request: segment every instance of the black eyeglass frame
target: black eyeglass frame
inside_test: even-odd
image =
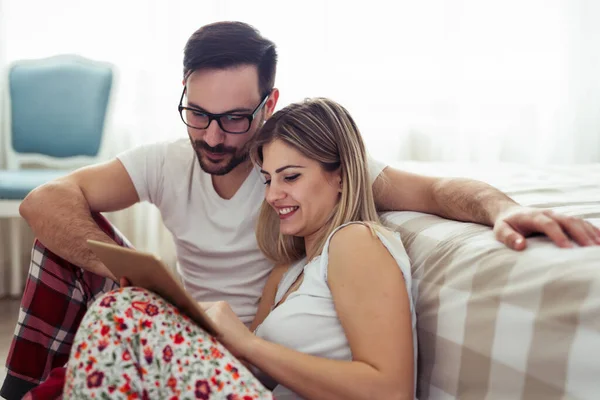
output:
[[[209,127],[213,120],[216,120],[220,128],[225,132],[231,134],[243,134],[248,132],[256,115],[266,103],[272,91],[270,91],[265,95],[263,99],[251,114],[229,114],[231,113],[213,114],[197,108],[182,106],[183,100],[186,93],[186,87],[184,87],[178,107],[179,115],[186,126],[196,129],[205,129]],[[245,131],[233,132],[229,131],[223,127],[220,117],[225,117],[227,116],[243,117],[248,119],[248,127]],[[194,126],[187,123],[183,115],[184,110],[189,110],[193,112],[197,112],[205,115],[209,118],[206,126],[202,127]]]

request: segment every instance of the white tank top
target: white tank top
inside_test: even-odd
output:
[[[301,260],[290,267],[279,283],[274,304],[278,303],[303,271],[304,275],[303,281],[297,290],[289,295],[284,302],[272,310],[266,319],[255,329],[255,334],[264,339],[307,354],[337,360],[352,360],[351,350],[335,309],[332,295],[327,283],[328,255],[329,242],[333,234],[348,223],[339,227],[331,234],[327,240],[322,253],[307,264],[305,260]],[[415,371],[417,362],[416,321],[413,299],[411,292],[411,274],[409,258],[398,234],[391,232],[385,234],[376,229],[377,235],[396,261],[402,272],[409,296],[412,319],[412,323]],[[298,395],[279,384],[273,392],[277,399],[301,399]],[[259,371],[254,371],[268,386],[273,387],[277,384]]]

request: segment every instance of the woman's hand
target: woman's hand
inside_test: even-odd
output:
[[[220,334],[217,338],[234,356],[243,360],[247,357],[251,345],[255,338],[248,328],[244,325],[233,311],[227,302],[220,301],[214,303],[209,307],[205,309],[206,314],[210,317],[217,327]]]

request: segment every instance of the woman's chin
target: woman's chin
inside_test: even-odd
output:
[[[296,227],[280,225],[280,234],[284,235],[285,236],[300,236],[301,232],[301,229]]]

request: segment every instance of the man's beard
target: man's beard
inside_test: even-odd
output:
[[[248,143],[241,149],[230,147],[225,147],[224,145],[220,144],[214,147],[209,146],[205,141],[195,140],[197,141],[191,140],[191,144],[195,151],[200,165],[203,171],[212,175],[224,175],[229,173],[236,167],[247,160],[249,157]],[[203,149],[210,152],[219,154],[227,154],[231,157],[228,162],[224,165],[212,163],[210,160],[205,159],[205,155],[199,149]],[[222,160],[225,161],[226,157]]]

